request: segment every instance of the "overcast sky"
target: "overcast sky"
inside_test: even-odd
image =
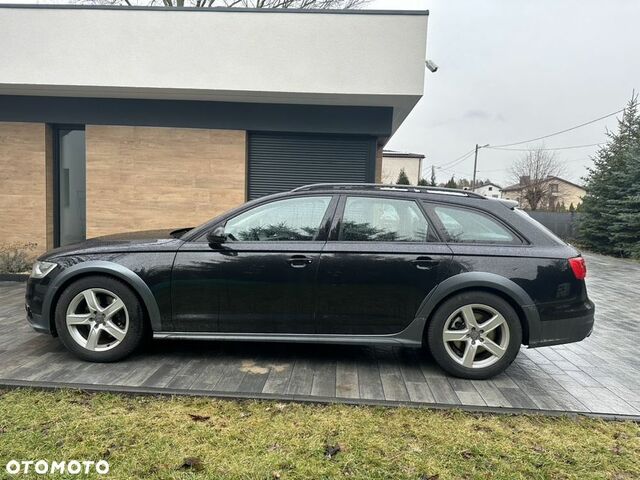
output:
[[[426,166],[446,164],[473,148],[476,143],[499,145],[537,137],[589,121],[620,109],[630,97],[633,89],[640,90],[640,0],[482,0],[373,0],[366,8],[387,9],[426,9],[430,10],[427,45],[427,58],[432,59],[440,68],[435,74],[427,71],[424,96],[388,144],[387,148],[420,152],[427,156]],[[615,116],[595,124],[544,140],[546,148],[598,143],[605,139],[605,127],[615,128]],[[484,149],[479,154],[479,177],[509,184],[508,166],[519,152]],[[568,179],[579,181],[597,147],[557,151],[557,155],[566,165]],[[437,170],[438,182],[451,175],[472,177],[473,156],[447,170]]]

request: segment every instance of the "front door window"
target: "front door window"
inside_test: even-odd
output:
[[[331,200],[330,196],[306,196],[304,197],[277,201],[262,205],[248,211],[244,212],[228,221],[225,227],[225,233],[231,241],[252,241],[256,242],[273,241],[310,241],[315,239],[319,232],[322,221]]]

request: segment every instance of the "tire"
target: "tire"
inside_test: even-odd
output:
[[[431,354],[439,366],[448,373],[457,377],[469,379],[485,379],[490,378],[502,372],[513,362],[519,351],[522,340],[522,328],[518,315],[510,304],[499,296],[481,291],[468,291],[454,296],[445,301],[433,314],[427,330],[427,341]],[[445,328],[448,341],[445,341]]]
[[[88,276],[80,279],[65,288],[58,300],[55,310],[55,324],[60,339],[67,349],[81,359],[93,362],[114,362],[129,356],[141,343],[147,331],[142,305],[132,290],[121,281],[105,276]],[[115,303],[118,298],[122,303]]]

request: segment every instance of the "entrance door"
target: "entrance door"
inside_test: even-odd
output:
[[[56,246],[62,246],[82,241],[86,239],[86,172],[85,149],[85,129],[73,128],[60,128],[55,130],[55,140],[54,144],[57,200],[56,217]]]

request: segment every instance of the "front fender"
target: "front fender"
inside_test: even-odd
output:
[[[42,314],[44,319],[49,319],[52,332],[54,327],[54,323],[53,312],[55,301],[58,297],[63,287],[75,278],[89,274],[106,274],[118,278],[131,287],[138,295],[141,298],[148,313],[151,325],[153,331],[161,331],[161,319],[159,309],[156,301],[151,291],[147,285],[136,273],[121,265],[113,262],[94,260],[80,263],[65,269],[61,273],[55,277],[44,298]]]
[[[499,292],[513,300],[516,304],[520,306],[524,314],[525,339],[529,345],[535,345],[540,337],[540,319],[536,305],[524,289],[511,280],[496,274],[481,272],[465,272],[450,277],[442,282],[428,294],[421,304],[414,320],[399,336],[409,336],[415,340],[422,338],[427,320],[438,305],[447,297],[460,291],[475,288],[494,290]]]

